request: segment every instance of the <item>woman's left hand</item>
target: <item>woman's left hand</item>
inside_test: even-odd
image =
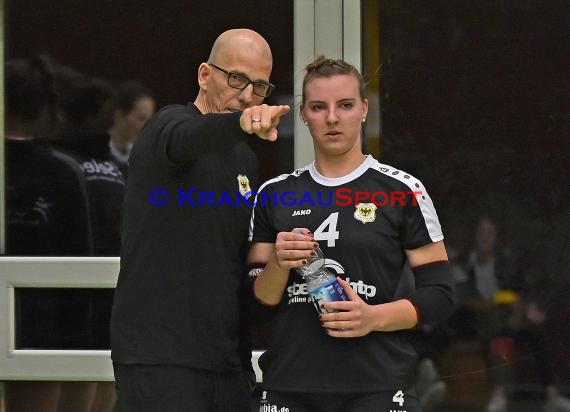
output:
[[[323,308],[329,310],[333,309],[339,311],[332,313],[324,313],[319,316],[322,325],[326,330],[327,334],[334,337],[344,338],[364,336],[374,330],[375,321],[377,314],[372,305],[366,304],[351,287],[349,283],[339,277],[336,277],[348,297],[349,301],[342,301],[328,302],[323,304]]]

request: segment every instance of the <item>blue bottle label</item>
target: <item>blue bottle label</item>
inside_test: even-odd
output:
[[[319,314],[335,312],[334,310],[327,310],[322,308],[321,305],[326,302],[339,301],[349,301],[344,291],[341,286],[338,282],[336,277],[329,282],[318,287],[314,289],[309,292],[312,302],[316,309]]]

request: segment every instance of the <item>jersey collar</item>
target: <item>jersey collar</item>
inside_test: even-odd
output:
[[[311,176],[316,182],[322,185],[331,187],[346,184],[356,179],[362,175],[371,167],[375,160],[371,155],[367,155],[365,160],[354,170],[348,174],[344,176],[335,178],[326,177],[320,174],[316,169],[314,161],[308,165],[308,169]]]

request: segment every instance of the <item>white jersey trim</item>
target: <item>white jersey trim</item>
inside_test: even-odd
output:
[[[291,173],[287,174],[283,174],[276,177],[268,180],[261,185],[258,190],[255,197],[254,204],[257,204],[258,197],[259,195],[267,185],[284,180],[290,176],[295,176],[297,177],[301,174],[306,170],[308,166],[307,166],[297,169]],[[255,206],[252,210],[249,227],[248,241],[253,241],[253,229],[255,213]]]
[[[444,238],[442,230],[433,202],[430,197],[421,181],[408,173],[393,167],[389,165],[383,164],[374,159],[374,164],[370,167],[389,177],[399,181],[406,185],[411,191],[421,191],[421,194],[415,195],[419,207],[425,222],[427,230],[432,242],[437,242],[443,240]]]
[[[356,179],[365,173],[368,169],[372,167],[376,161],[371,155],[367,155],[365,160],[354,170],[348,174],[344,176],[336,178],[332,178],[321,175],[316,169],[314,160],[311,164],[304,167],[304,170],[308,169],[310,174],[314,181],[322,185],[331,187],[338,186],[348,183]]]

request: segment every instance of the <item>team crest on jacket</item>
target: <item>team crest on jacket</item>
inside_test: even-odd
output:
[[[248,177],[244,175],[238,175],[237,178],[239,191],[242,196],[245,196],[247,193],[247,198],[251,197],[252,191],[250,187],[250,186]]]
[[[375,204],[371,203],[359,203],[356,207],[354,214],[354,218],[360,221],[364,224],[366,223],[375,221],[376,215],[376,210],[377,208]]]

